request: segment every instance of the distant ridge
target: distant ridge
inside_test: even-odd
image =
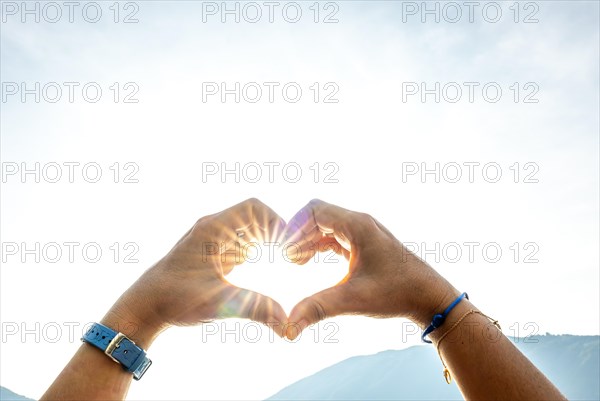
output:
[[[441,375],[442,367],[435,349],[430,346],[415,346],[402,350],[389,350],[372,355],[352,357],[322,370],[287,387],[272,396],[270,400],[463,400],[455,384],[447,385]],[[519,349],[545,373],[569,400],[600,400],[600,336],[547,335],[513,340]],[[34,401],[15,393],[0,386],[0,401]]]
[[[272,396],[268,400],[463,400],[456,384],[447,385],[442,376],[442,365],[433,346],[415,346],[407,349],[384,351],[374,355],[352,357],[322,370],[287,387]],[[513,340],[517,347],[544,372],[569,400],[600,400],[600,336],[546,335]]]
[[[0,401],[34,401],[31,399],[15,393],[5,388],[0,386]]]

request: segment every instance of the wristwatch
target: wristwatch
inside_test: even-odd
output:
[[[146,352],[126,336],[123,333],[117,332],[99,323],[94,323],[84,335],[81,340],[94,346],[102,351],[114,361],[122,365],[125,370],[132,373],[135,380],[140,380],[152,363],[152,361],[146,356]]]

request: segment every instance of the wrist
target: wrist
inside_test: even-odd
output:
[[[420,299],[421,301],[409,318],[423,329],[430,325],[435,314],[442,313],[461,293],[446,281],[442,279],[442,282],[431,286],[424,291],[421,292]]]
[[[464,298],[451,310],[443,324],[438,328],[429,334],[428,338],[436,347],[440,339],[445,333],[449,331],[458,320],[471,310],[478,311],[478,310],[468,299]],[[475,316],[468,316],[468,319],[461,324],[466,326],[466,330],[473,330],[469,328],[471,324],[470,322],[474,320],[478,320],[482,318],[482,316],[473,315]],[[486,326],[490,323],[486,320],[484,326]]]
[[[146,314],[131,307],[131,304],[127,303],[122,297],[111,308],[102,319],[100,323],[116,331],[121,332],[146,351],[159,334],[166,329],[166,325],[160,324],[148,318]]]
[[[404,272],[401,276],[402,283],[401,286],[406,288],[408,283],[408,291],[402,291],[402,296],[399,305],[403,310],[401,315],[408,318],[424,329],[430,324],[435,314],[443,312],[460,293],[457,289],[453,287],[450,283],[425,261],[407,249],[404,245],[400,244],[400,251],[402,263],[400,269]]]

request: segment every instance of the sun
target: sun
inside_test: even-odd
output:
[[[317,253],[305,265],[297,265],[286,253],[286,248],[275,244],[256,241],[249,241],[246,246],[241,247],[242,254],[247,256],[245,262],[235,267],[226,277],[229,282],[239,287],[249,289],[271,297],[279,303],[287,313],[302,299],[314,293],[337,284],[348,274],[348,262],[342,257],[331,251],[323,253]]]

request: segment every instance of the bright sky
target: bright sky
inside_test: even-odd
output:
[[[165,254],[197,218],[223,209],[249,197],[258,197],[287,219],[313,197],[372,214],[500,323],[507,334],[525,336],[537,333],[599,334],[599,101],[599,7],[597,1],[500,3],[479,2],[471,16],[467,4],[427,3],[440,11],[439,22],[421,9],[421,2],[368,1],[276,3],[236,3],[240,14],[222,14],[222,2],[78,2],[69,21],[69,9],[29,1],[28,8],[39,12],[39,23],[16,2],[2,2],[1,47],[1,157],[2,161],[0,307],[2,327],[0,385],[32,397],[39,397],[77,349],[84,324],[99,320],[120,294],[145,270]],[[173,329],[162,335],[148,352],[154,363],[142,381],[132,384],[129,399],[259,399],[344,358],[419,344],[419,336],[406,321],[348,317],[331,319],[293,343],[271,338],[268,330],[252,324],[235,329],[235,319],[205,327]],[[339,281],[348,267],[342,261],[294,266],[278,257],[270,264],[266,247],[260,262],[239,266],[230,277],[233,283],[263,292],[279,300],[288,312],[299,299]],[[23,167],[32,169],[40,162],[40,184],[32,173],[21,177]],[[232,170],[240,162],[239,183],[233,173],[221,178],[222,166]],[[233,90],[239,82],[239,104],[230,92],[221,102],[221,89]],[[439,184],[432,173],[421,177],[424,168],[434,170],[439,162]],[[257,165],[261,167],[262,179],[252,184]],[[278,164],[271,183],[268,162]],[[75,242],[73,262],[69,261],[70,242]],[[98,102],[92,104],[98,86],[103,91]],[[216,165],[220,170],[214,175],[202,176]],[[96,184],[92,181],[99,166],[102,175]],[[58,167],[63,177],[52,184]],[[92,264],[97,247],[103,254]],[[73,166],[73,183],[69,182],[69,165]],[[455,184],[457,165],[463,175]],[[293,183],[298,167],[303,176]],[[438,81],[440,102],[434,101]],[[294,104],[297,87],[303,92]]]

